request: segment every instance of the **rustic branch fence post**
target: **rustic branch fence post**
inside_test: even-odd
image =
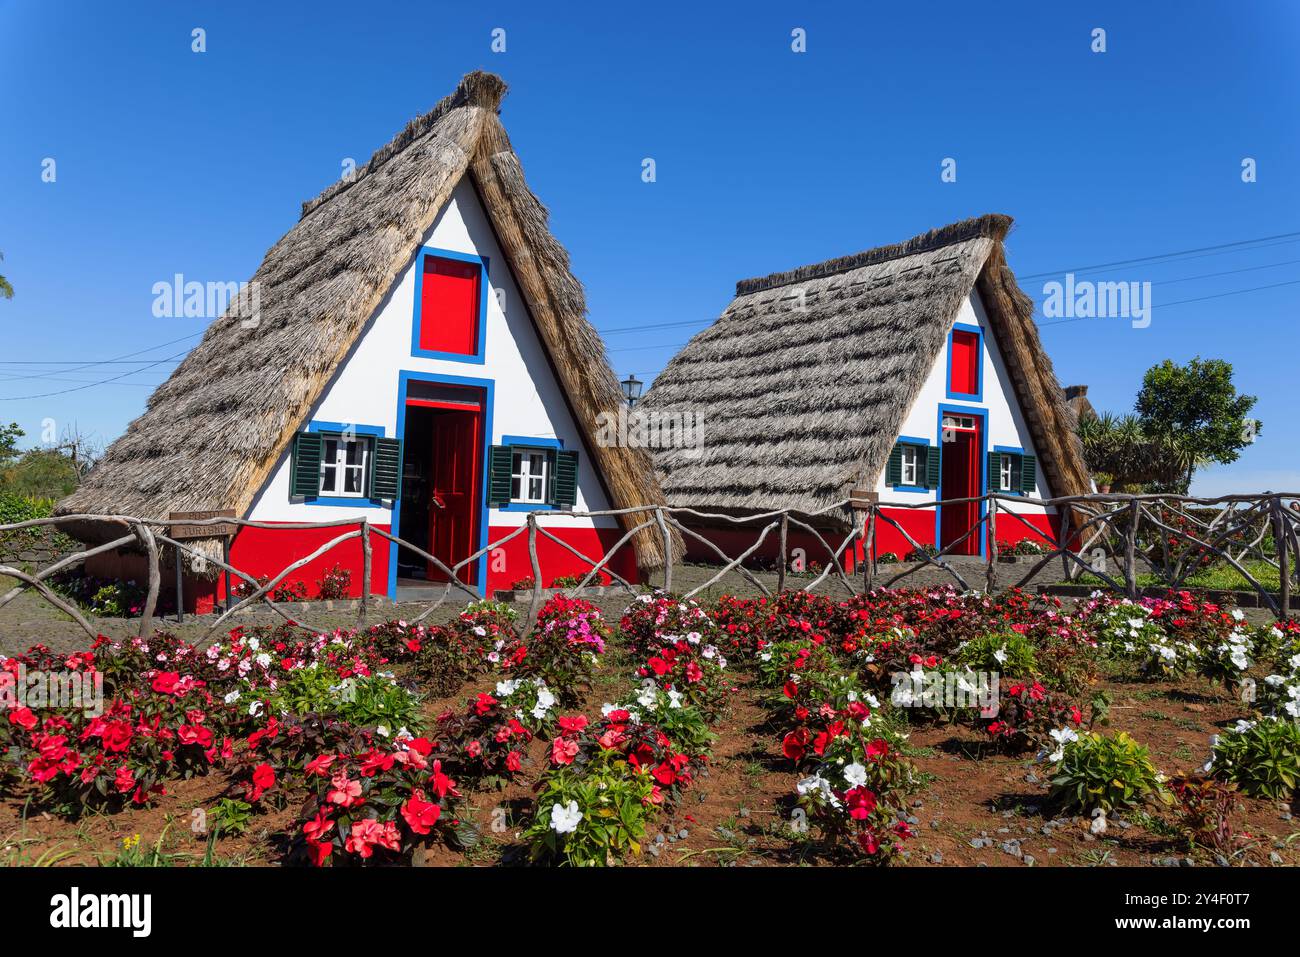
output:
[[[785,591],[788,557],[788,537],[789,517],[788,512],[782,512],[779,533],[779,548],[777,576],[777,590],[778,594]]]
[[[363,517],[361,524],[362,535],[361,540],[363,556],[363,567],[358,618],[358,626],[365,626],[368,617],[371,588],[372,562],[372,547],[370,535],[370,523],[368,517]]]
[[[1140,504],[1138,499],[1133,498],[1129,506],[1129,515],[1130,521],[1125,541],[1125,570],[1126,592],[1129,600],[1136,600],[1138,591],[1137,580],[1136,555],[1136,545],[1138,526],[1140,519]]]
[[[655,510],[657,523],[659,528],[663,544],[664,562],[664,590],[667,594],[672,592],[673,576],[673,565],[672,540],[664,514],[663,506],[657,506]]]
[[[991,492],[988,495],[987,508],[988,532],[986,591],[992,593],[996,591],[997,585],[997,564],[999,557],[996,531],[997,513],[997,498],[995,493]]]
[[[1279,617],[1284,618],[1290,615],[1291,601],[1291,580],[1289,564],[1289,553],[1287,541],[1287,521],[1284,514],[1280,496],[1272,498],[1271,507],[1273,518],[1275,543],[1279,573],[1280,599]]]
[[[875,569],[875,539],[877,519],[877,507],[873,504],[868,510],[866,521],[866,536],[864,544],[864,592],[869,593],[874,589]]]
[[[530,512],[527,516],[528,533],[527,540],[528,550],[533,580],[533,587],[529,605],[528,621],[524,630],[525,636],[531,635],[542,603],[543,582],[537,548],[537,522],[535,513]]]

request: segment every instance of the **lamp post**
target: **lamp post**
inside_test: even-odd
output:
[[[621,385],[628,407],[633,409],[641,396],[643,384],[633,373],[626,379],[621,381]]]

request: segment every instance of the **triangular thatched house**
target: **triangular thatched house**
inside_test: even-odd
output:
[[[698,415],[699,446],[657,448],[654,453],[661,484],[671,505],[728,513],[787,508],[814,514],[847,499],[853,489],[876,493],[881,503],[917,504],[984,494],[991,488],[1018,497],[1046,498],[1089,491],[1089,480],[1068,407],[1032,319],[1032,301],[1020,291],[1007,264],[1003,243],[1012,221],[1006,216],[987,215],[938,229],[898,244],[738,283],[736,297],[714,324],[694,337],[658,376],[640,409],[651,416]],[[890,511],[921,544],[949,545],[980,519],[980,505]],[[1055,509],[1014,501],[1010,505],[1042,534],[1054,535]],[[998,523],[998,540],[1014,541],[1037,532],[1013,518]],[[897,554],[909,549],[896,529],[880,528],[879,548]],[[819,517],[820,524],[848,528],[852,512],[839,508]],[[958,551],[978,553],[986,546],[975,534]]]
[[[414,120],[355,173],[303,205],[300,221],[270,249],[252,279],[256,314],[230,309],[149,400],[147,409],[112,446],[84,485],[59,505],[59,514],[114,513],[166,520],[173,512],[225,509],[270,525],[365,518],[452,563],[519,527],[531,509],[602,510],[663,501],[645,451],[592,442],[600,413],[617,411],[623,399],[565,251],[547,229],[547,211],[530,190],[497,112],[506,86],[494,75],[475,71],[426,115]],[[233,541],[234,564],[253,574],[273,574],[342,531],[281,529],[244,528]],[[628,519],[556,516],[542,523],[573,548],[594,559],[621,537]],[[498,554],[470,565],[466,578],[482,592],[531,576],[525,536],[519,535]],[[438,577],[422,558],[380,542],[374,558],[373,591],[395,594],[400,582]],[[612,567],[628,578],[663,561],[658,537],[640,534]],[[352,572],[352,593],[360,587],[361,549],[355,540],[298,574],[310,588],[325,567],[340,564]],[[540,553],[545,580],[590,568],[568,549],[542,538]],[[87,540],[108,534],[104,525],[81,522],[72,527]]]

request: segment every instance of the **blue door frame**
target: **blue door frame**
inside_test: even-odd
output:
[[[402,442],[402,452],[399,464],[399,491],[393,507],[391,532],[396,537],[400,537],[401,484],[406,450],[405,432],[407,387],[411,381],[425,382],[478,389],[483,392],[482,457],[478,494],[480,499],[479,531],[477,551],[487,547],[489,536],[489,509],[486,492],[492,438],[494,389],[494,380],[406,370],[400,370],[396,422],[396,435]],[[398,545],[391,541],[389,551],[388,598],[396,600]],[[487,595],[487,553],[478,558],[476,589],[481,597]]]

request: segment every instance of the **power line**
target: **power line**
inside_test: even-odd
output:
[[[1183,304],[1192,303],[1221,298],[1269,289],[1300,284],[1300,279],[1271,284],[1181,300],[1152,306],[1152,308],[1164,309]],[[1040,328],[1074,322],[1097,317],[1077,317],[1069,319],[1057,320],[1047,322],[1040,322],[1036,325]]]
[[[56,396],[82,391],[97,386],[110,383],[145,370],[141,369],[122,373],[116,376],[68,389],[45,393],[24,396],[2,397],[0,401],[18,401]],[[148,368],[184,356],[188,350],[157,360],[144,368]]]
[[[142,349],[103,360],[90,360],[83,362],[79,360],[64,360],[64,362],[81,362],[68,368],[48,370],[53,373],[66,373],[108,364],[127,364],[122,360],[129,360],[136,356],[204,335],[202,331]],[[14,360],[14,364],[56,364],[57,360]],[[169,359],[155,361],[143,360],[133,364],[142,364],[142,368],[134,371],[142,371]],[[10,381],[44,378],[34,373],[33,375],[13,377]],[[177,354],[183,356],[185,352]]]
[[[1290,232],[1272,236],[1202,247],[1155,255],[1092,265],[1019,276],[1020,280],[1030,280],[1060,275],[1066,272],[1078,272],[1126,265],[1130,265],[1177,257],[1197,253],[1203,253],[1242,247],[1275,240],[1289,240],[1300,236],[1300,232]]]

